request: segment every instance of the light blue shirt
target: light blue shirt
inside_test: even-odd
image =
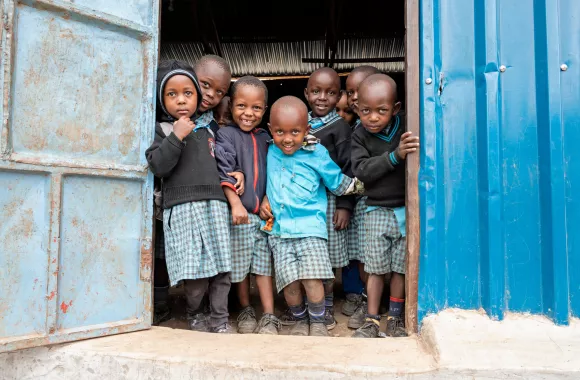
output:
[[[317,237],[327,239],[326,215],[327,203],[326,188],[338,196],[344,194],[353,180],[343,174],[337,164],[332,161],[326,148],[320,144],[311,145],[312,150],[300,149],[292,155],[286,155],[272,143],[269,148],[267,159],[267,187],[266,191],[274,217],[273,227],[269,234],[285,238]],[[261,222],[264,228],[265,222]]]

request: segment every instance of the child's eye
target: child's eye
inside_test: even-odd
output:
[[[293,135],[297,135],[301,132],[298,130],[293,130],[292,133]]]
[[[275,132],[277,135],[281,135],[284,133],[280,130],[279,130]]]
[[[368,114],[370,111],[367,109],[363,109],[360,111],[364,114]]]
[[[245,108],[245,105],[241,104],[238,104],[237,107],[241,109]]]
[[[217,93],[220,97],[221,96],[223,95],[223,92],[220,90],[218,90]]]
[[[186,93],[186,96],[191,96],[193,93],[190,91],[186,91],[185,95]]]
[[[259,106],[258,106],[254,106],[253,109],[257,111],[259,111],[263,108]]]
[[[202,85],[207,88],[208,86],[209,88],[209,83],[207,82],[202,82]]]
[[[319,94],[320,91],[317,89],[316,89],[311,92],[314,94]]]
[[[347,91],[347,97],[349,97],[353,95],[353,91],[349,90],[351,91]]]
[[[176,95],[175,94],[174,92],[169,92],[165,95],[172,97]]]
[[[379,112],[381,114],[385,114],[389,111],[386,109],[380,109]]]
[[[336,92],[332,91],[329,91],[329,95],[333,96],[337,93]]]

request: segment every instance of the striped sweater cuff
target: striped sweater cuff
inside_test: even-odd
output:
[[[395,152],[391,152],[389,155],[389,159],[393,166],[397,165],[399,164],[399,160],[398,162]]]

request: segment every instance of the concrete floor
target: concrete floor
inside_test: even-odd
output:
[[[373,379],[580,379],[580,322],[574,320],[570,326],[556,326],[543,317],[508,314],[503,322],[493,321],[479,311],[447,310],[424,319],[421,335],[407,338],[366,339],[244,335],[224,335],[192,332],[179,329],[156,327],[151,330],[46,347],[34,348],[0,355],[0,380],[30,380],[35,379],[58,380],[134,379],[139,380],[252,379]]]

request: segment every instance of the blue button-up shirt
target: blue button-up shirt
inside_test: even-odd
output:
[[[274,217],[274,222],[272,230],[268,232],[272,235],[287,238],[319,237],[327,239],[326,215],[327,203],[326,188],[339,196],[345,193],[353,180],[343,174],[337,164],[332,161],[326,148],[320,144],[316,144],[313,150],[300,149],[292,155],[286,155],[279,148],[272,144],[269,148],[267,159],[267,187],[266,191]]]

